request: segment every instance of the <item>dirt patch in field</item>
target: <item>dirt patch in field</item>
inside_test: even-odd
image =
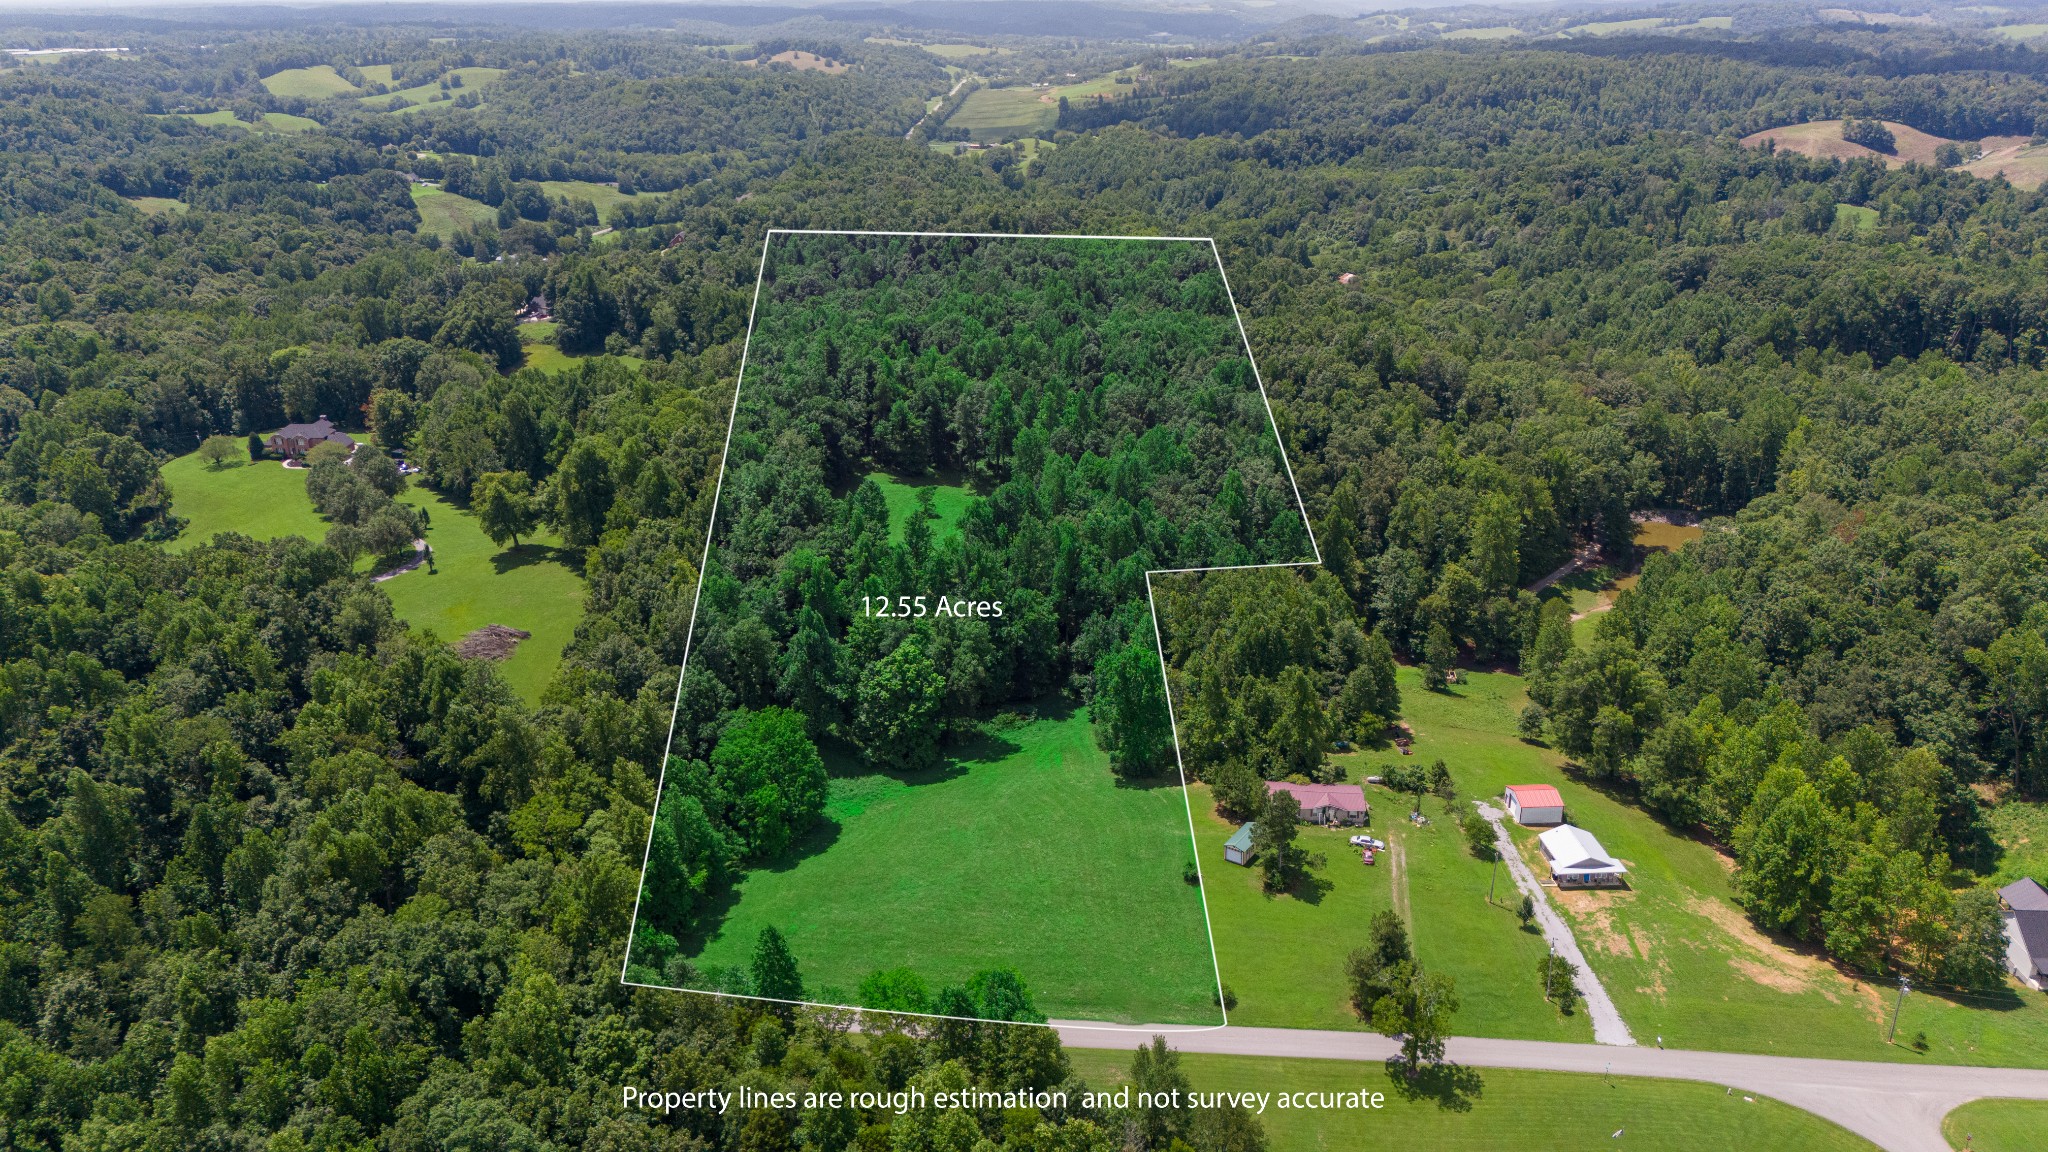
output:
[[[1749,954],[1730,954],[1729,963],[1744,977],[1762,986],[1789,993],[1798,993],[1813,989],[1833,971],[1823,960],[1788,949],[1763,934],[1737,909],[1720,901],[1695,899],[1688,902],[1688,910],[1709,920]]]
[[[1591,946],[1618,957],[1637,958],[1637,948],[1631,937],[1637,930],[1632,927],[1618,927],[1614,920],[1614,913],[1618,905],[1634,897],[1634,893],[1630,892],[1555,889],[1550,892],[1550,897],[1570,914],[1582,946]],[[1641,959],[1648,959],[1650,950],[1645,945],[1641,950]]]
[[[501,660],[511,656],[521,641],[530,638],[531,632],[491,623],[466,635],[455,647],[456,655],[469,659]]]

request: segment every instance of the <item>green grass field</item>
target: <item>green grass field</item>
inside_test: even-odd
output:
[[[1405,718],[1414,729],[1416,760],[1446,759],[1463,798],[1498,795],[1508,783],[1549,783],[1561,788],[1571,821],[1587,829],[1631,868],[1628,890],[1567,893],[1555,900],[1574,927],[1581,946],[1639,1041],[1662,1035],[1667,1046],[1837,1058],[2048,1067],[2048,998],[2012,985],[2007,995],[1969,1002],[1916,992],[1906,1002],[1897,1032],[1901,1041],[1925,1031],[1931,1049],[1924,1055],[1885,1042],[1886,1019],[1895,993],[1846,976],[1813,953],[1788,947],[1753,928],[1734,903],[1731,861],[1701,840],[1672,831],[1620,797],[1605,794],[1567,774],[1558,755],[1515,738],[1514,721],[1526,698],[1519,676],[1465,672],[1451,694],[1425,693],[1412,669],[1401,670]],[[1429,941],[1431,907],[1411,897],[1418,941]],[[1367,764],[1385,764],[1396,757],[1382,752],[1353,755]],[[1533,851],[1533,832],[1521,831],[1525,860]],[[1476,1017],[1458,1022],[1460,1032],[1485,1021]]]
[[[1051,1016],[1137,1022],[1219,1023],[1212,962],[1198,890],[1182,880],[1190,855],[1184,799],[1179,787],[1119,787],[1095,742],[1085,711],[1050,713],[1002,732],[933,773],[908,779],[879,774],[834,777],[825,819],[792,858],[749,873],[739,884],[734,904],[709,939],[684,942],[699,965],[744,965],[763,926],[775,926],[788,938],[812,998],[844,1002],[867,973],[880,968],[911,966],[935,988],[999,964],[1021,972],[1040,1010]]]
[[[1058,101],[1062,96],[1075,103],[1097,95],[1112,95],[1130,88],[1116,83],[1117,76],[1129,73],[1114,73],[1075,84],[1049,88],[1015,87],[978,89],[968,95],[958,110],[944,122],[947,127],[967,129],[974,140],[989,141],[1011,134],[1032,134],[1052,127],[1058,119]]]
[[[450,643],[487,624],[498,623],[534,633],[499,667],[507,682],[530,703],[537,702],[583,614],[584,586],[571,558],[554,549],[555,538],[543,534],[513,550],[500,549],[485,536],[474,518],[433,491],[413,487],[400,495],[400,501],[428,511],[432,522],[425,536],[434,550],[436,573],[422,567],[377,584],[390,598],[397,616],[417,628],[428,628]],[[213,470],[194,453],[166,463],[160,471],[172,492],[174,513],[189,520],[186,530],[166,547],[180,552],[210,541],[217,533],[233,531],[261,540],[293,535],[320,541],[329,528],[306,495],[305,474],[270,460]]]
[[[1875,209],[1865,206],[1837,203],[1836,208],[1836,227],[1847,227],[1857,231],[1866,231],[1876,227],[1880,218],[1879,212]]]
[[[172,551],[183,551],[210,541],[220,532],[238,532],[261,541],[294,534],[315,540],[323,539],[329,526],[315,511],[306,493],[304,472],[284,469],[276,460],[248,464],[245,451],[239,464],[214,470],[194,452],[165,463],[159,471],[172,493],[172,513],[189,521],[181,535],[166,546]]]
[[[917,494],[920,489],[928,489],[932,492],[934,510],[939,518],[933,530],[935,540],[953,534],[970,503],[977,497],[972,489],[964,486],[948,485],[932,478],[904,479],[880,472],[869,475],[881,488],[888,508],[892,542],[900,542],[909,516],[915,511]]]
[[[399,617],[415,627],[433,630],[440,638],[453,644],[472,631],[493,623],[532,632],[498,668],[505,679],[528,703],[537,703],[584,613],[585,586],[576,566],[581,559],[557,548],[558,538],[545,532],[523,540],[517,549],[500,548],[483,533],[475,518],[435,491],[413,487],[399,496],[400,501],[427,511],[431,521],[425,536],[434,552],[436,572],[421,567],[380,583]]]
[[[635,199],[638,194],[621,193],[615,185],[576,180],[566,181],[540,181],[541,187],[548,196],[587,200],[596,208],[601,224],[610,225],[618,207]]]
[[[1986,1099],[1971,1102],[1950,1112],[1943,1120],[1943,1134],[1954,1148],[1980,1152],[2039,1152],[2048,1138],[2048,1101],[2008,1099]]]
[[[506,69],[476,66],[455,69],[429,82],[372,96],[365,96],[360,99],[365,105],[374,108],[385,108],[393,98],[402,98],[417,106],[439,101],[444,92],[440,84],[443,80],[458,76],[462,78],[462,86],[445,90],[449,100],[465,92],[481,89],[506,74]]]
[[[451,239],[457,232],[473,224],[488,223],[495,225],[496,210],[483,203],[433,187],[415,183],[410,189],[415,206],[423,219],[419,231],[440,236],[444,240]]]
[[[1511,26],[1489,26],[1457,29],[1444,34],[1443,38],[1449,40],[1467,39],[1474,40],[1498,40],[1512,38],[1522,34],[1520,30]]]
[[[393,73],[393,65],[387,64],[380,65],[362,65],[358,69],[368,83],[388,86],[394,82]]]
[[[1601,36],[1621,33],[1644,32],[1661,28],[1670,22],[1666,19],[1658,16],[1633,19],[1589,23],[1566,29],[1566,35],[1579,34]]]
[[[1582,1152],[1592,1148],[1744,1152],[1796,1148],[1806,1152],[1872,1152],[1876,1146],[1831,1123],[1773,1099],[1732,1094],[1710,1083],[1478,1068],[1478,1085],[1463,1106],[1442,1107],[1434,1098],[1404,1099],[1382,1065],[1375,1063],[1250,1057],[1182,1053],[1178,1059],[1195,1089],[1205,1091],[1320,1091],[1385,1093],[1383,1108],[1344,1110],[1267,1109],[1261,1118],[1271,1152],[1323,1152],[1380,1148],[1427,1149],[1431,1152]],[[1127,1083],[1133,1051],[1067,1048],[1074,1070],[1098,1091]]]
[[[132,205],[145,214],[152,215],[166,214],[181,215],[190,210],[188,205],[179,199],[163,197],[123,197]]]
[[[161,114],[165,116],[177,115],[198,124],[219,127],[235,127],[247,130],[293,133],[302,132],[321,127],[319,122],[307,117],[275,112],[266,112],[258,122],[252,123],[240,120],[229,110],[224,109],[211,112],[195,114]]]
[[[2014,40],[2033,40],[2048,35],[2048,23],[2024,23],[1994,27],[1991,31],[2001,36]]]
[[[341,77],[329,64],[311,67],[287,69],[263,78],[260,83],[273,95],[280,97],[300,97],[308,99],[319,99],[354,94],[360,90]]]

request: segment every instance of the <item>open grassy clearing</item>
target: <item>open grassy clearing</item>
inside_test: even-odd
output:
[[[1565,35],[1587,35],[1598,36],[1647,31],[1664,27],[1668,22],[1668,18],[1656,17],[1639,18],[1615,21],[1593,22],[1572,27],[1565,30]]]
[[[175,113],[159,114],[164,117],[177,116],[199,124],[217,127],[235,127],[247,130],[295,133],[321,127],[318,121],[302,116],[276,112],[267,112],[257,121],[253,123],[238,119],[231,110],[222,109],[204,113]]]
[[[1619,795],[1606,794],[1565,773],[1561,756],[1515,738],[1514,721],[1526,699],[1519,676],[1465,672],[1450,693],[1425,693],[1412,669],[1401,670],[1405,718],[1416,732],[1415,757],[1424,764],[1441,755],[1450,766],[1462,797],[1497,796],[1508,783],[1550,783],[1561,788],[1570,821],[1587,829],[1631,868],[1628,890],[1552,894],[1638,1040],[1662,1036],[1667,1046],[1837,1058],[2048,1067],[2048,998],[2011,985],[2007,994],[1969,1001],[1917,992],[1908,999],[1898,1027],[1901,1042],[1924,1030],[1930,1046],[1925,1056],[1883,1041],[1894,992],[1845,975],[1810,950],[1792,948],[1755,930],[1734,902],[1731,861],[1706,842],[1667,828]],[[1534,859],[1534,832],[1518,831],[1525,859]],[[1431,915],[1427,905],[1414,904],[1418,924]],[[1394,758],[1384,752],[1362,757],[1381,764]]]
[[[412,199],[421,216],[420,231],[440,236],[444,241],[451,239],[459,232],[473,224],[486,223],[495,225],[497,211],[486,204],[434,187],[414,182],[410,187]]]
[[[638,194],[621,193],[616,185],[576,180],[562,181],[540,181],[541,187],[548,196],[555,197],[587,200],[596,208],[601,224],[610,225],[618,207],[635,199]]]
[[[411,488],[399,495],[400,502],[427,510],[432,521],[425,535],[434,551],[436,573],[422,567],[378,584],[392,600],[395,614],[417,628],[429,628],[451,644],[484,624],[497,623],[534,633],[500,667],[507,681],[530,703],[537,703],[582,615],[585,588],[571,558],[554,549],[555,538],[542,534],[510,551],[492,544],[471,515],[430,490]],[[213,469],[194,453],[170,461],[160,470],[172,492],[174,513],[190,521],[182,534],[165,546],[176,553],[211,541],[218,532],[236,532],[261,540],[297,535],[315,541],[323,539],[331,525],[315,511],[305,488],[305,473],[268,460]],[[372,561],[364,557],[357,568],[366,572]]]
[[[339,75],[331,65],[320,65],[311,67],[287,69],[261,79],[262,86],[274,96],[319,99],[353,94],[361,91]]]
[[[144,197],[123,197],[132,205],[145,214],[152,215],[170,214],[179,215],[189,211],[189,205],[182,201],[174,198],[146,196]]]
[[[394,83],[393,65],[387,64],[363,65],[357,69],[368,83],[387,87]]]
[[[882,490],[888,509],[892,542],[900,542],[909,516],[915,511],[918,491],[930,490],[938,520],[934,527],[934,539],[954,534],[962,516],[976,496],[972,489],[961,485],[949,485],[933,477],[901,478],[885,473],[875,473],[871,476]]]
[[[782,64],[799,71],[819,71],[834,74],[846,72],[848,66],[842,62],[803,50],[787,50],[768,57],[740,61],[743,65],[754,67]]]
[[[274,459],[249,464],[245,449],[233,464],[215,470],[195,452],[167,462],[159,471],[172,494],[172,513],[189,521],[182,533],[165,547],[176,553],[211,541],[217,533],[237,532],[262,541],[295,534],[315,541],[324,538],[329,526],[314,509],[305,488],[305,472],[286,469]]]
[[[431,519],[425,535],[434,554],[434,572],[423,566],[380,583],[399,617],[418,629],[429,629],[451,644],[487,624],[499,624],[533,633],[498,667],[503,677],[530,705],[537,703],[584,613],[585,586],[580,574],[580,556],[559,549],[559,538],[543,531],[521,541],[517,548],[503,548],[489,540],[473,516],[435,491],[414,487],[399,495],[399,501],[426,511]]]
[[[745,965],[761,929],[772,924],[788,938],[812,997],[845,1002],[866,974],[881,967],[909,966],[934,986],[964,981],[980,969],[1007,964],[1022,974],[1040,1010],[1049,1015],[1134,1022],[1220,1022],[1199,891],[1181,878],[1191,856],[1182,791],[1177,786],[1120,787],[1094,740],[1085,710],[1055,709],[963,749],[946,767],[919,776],[835,775],[824,819],[788,859],[751,872],[740,882],[731,908],[707,938],[684,942],[698,965]]]
[[[1990,147],[1995,141],[1987,141],[1984,157],[1960,166],[1960,170],[1988,179],[1994,176],[2002,176],[2014,186],[2025,189],[2037,188],[2048,181],[2048,145],[2034,145],[2029,142],[2006,143],[2001,147]]]
[[[2014,40],[2031,40],[2048,35],[2048,23],[2023,23],[1996,27],[1990,30],[2001,36]]]
[[[1030,134],[1051,128],[1057,122],[1059,101],[1063,96],[1073,102],[1116,92],[1121,86],[1116,83],[1117,77],[1133,75],[1129,70],[1065,86],[982,88],[970,93],[959,109],[945,121],[946,127],[967,129],[974,140],[985,141],[1012,134]]]
[[[2048,1139],[2048,1101],[2009,1099],[1984,1099],[1969,1103],[1950,1112],[1943,1120],[1942,1131],[1952,1147],[1977,1152],[2037,1152]]]
[[[1867,231],[1876,227],[1880,219],[1880,213],[1874,208],[1843,203],[1837,203],[1836,208],[1836,227],[1847,228],[1857,231]]]
[[[395,98],[402,98],[416,105],[437,101],[445,92],[450,99],[465,92],[480,89],[506,74],[506,69],[476,66],[455,69],[433,80],[407,88],[372,96],[363,97],[362,102],[372,107],[382,107]],[[442,82],[460,76],[463,85],[446,89],[441,88]]]
[[[1497,40],[1511,38],[1523,34],[1520,30],[1511,26],[1492,26],[1456,29],[1444,34],[1443,39],[1454,40],[1464,39],[1475,40]]]
[[[1758,148],[1768,141],[1774,142],[1777,149],[1820,158],[1849,159],[1871,157],[1881,159],[1890,167],[1910,162],[1934,165],[1937,148],[1949,140],[1916,129],[1902,123],[1884,121],[1896,139],[1893,153],[1879,153],[1865,146],[1841,139],[1842,120],[1836,119],[1809,122],[1764,130],[1743,138],[1741,144]]]
[[[1384,1093],[1384,1106],[1377,1110],[1316,1110],[1268,1108],[1260,1118],[1272,1152],[1328,1152],[1333,1149],[1408,1148],[1468,1152],[1679,1148],[1694,1152],[1797,1148],[1807,1152],[1872,1152],[1875,1146],[1830,1122],[1776,1100],[1732,1094],[1706,1083],[1482,1068],[1468,1106],[1443,1107],[1434,1098],[1403,1098],[1384,1066],[1374,1063],[1182,1053],[1178,1058],[1193,1087],[1201,1091],[1315,1091]],[[1076,1072],[1098,1091],[1128,1082],[1132,1051],[1069,1048],[1067,1052]]]

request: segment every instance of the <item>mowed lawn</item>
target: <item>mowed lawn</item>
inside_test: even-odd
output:
[[[499,668],[508,683],[529,703],[537,703],[583,613],[585,587],[572,557],[556,550],[554,538],[542,535],[513,549],[501,549],[484,535],[474,517],[431,490],[413,487],[400,494],[400,501],[428,512],[431,522],[425,536],[435,553],[435,573],[423,566],[377,584],[391,600],[395,615],[416,628],[429,629],[451,644],[486,624],[495,623],[533,632]],[[172,492],[174,513],[190,521],[182,534],[166,546],[180,552],[210,541],[219,532],[239,532],[261,541],[295,534],[318,542],[331,526],[314,509],[305,489],[305,473],[271,460],[213,470],[194,453],[166,463],[161,471]]]
[[[846,1003],[864,976],[877,969],[909,966],[936,989],[997,965],[1017,969],[1047,1016],[1139,1023],[1219,1023],[1214,971],[1198,890],[1182,878],[1192,857],[1183,792],[1178,786],[1119,787],[1095,742],[1085,710],[1051,712],[1007,729],[933,773],[907,780],[879,774],[835,778],[822,827],[787,861],[751,872],[740,882],[731,908],[709,938],[684,942],[698,966],[744,966],[763,927],[774,926],[788,938],[811,998]]]
[[[559,538],[545,532],[521,541],[517,548],[501,548],[485,535],[474,517],[435,491],[413,487],[400,495],[400,501],[426,511],[431,519],[425,537],[433,551],[435,571],[423,566],[380,583],[399,617],[416,628],[429,629],[450,644],[491,623],[532,632],[498,668],[505,681],[530,704],[538,703],[584,613],[585,586],[577,567],[581,559],[558,548]]]
[[[172,495],[172,513],[189,521],[180,535],[166,545],[170,551],[183,551],[211,541],[220,532],[238,532],[261,541],[295,534],[313,540],[323,539],[330,525],[314,510],[305,488],[305,472],[285,469],[280,462],[269,460],[250,464],[244,449],[237,463],[215,470],[195,452],[165,463],[159,471]]]
[[[1943,1120],[1943,1133],[1952,1147],[1977,1152],[2037,1152],[2048,1143],[2048,1100],[1984,1099],[1969,1103],[1950,1112]]]
[[[874,473],[869,476],[881,488],[887,505],[892,542],[901,542],[908,519],[916,511],[918,491],[930,490],[933,500],[933,509],[938,518],[934,527],[934,539],[939,539],[954,533],[962,516],[976,496],[972,489],[961,485],[949,485],[930,477],[905,479],[885,473]]]
[[[2048,1067],[2048,997],[2009,985],[2008,993],[1969,1001],[1915,992],[1907,999],[1898,1028],[1899,1045],[1886,1045],[1884,1032],[1896,990],[1852,979],[1809,950],[1794,949],[1755,930],[1734,902],[1732,862],[1703,840],[1670,829],[1627,802],[1567,775],[1556,752],[1527,744],[1513,736],[1515,719],[1526,700],[1521,677],[1467,671],[1449,693],[1425,693],[1414,670],[1403,668],[1400,677],[1406,720],[1416,732],[1415,761],[1447,760],[1462,797],[1497,797],[1508,783],[1549,783],[1561,788],[1570,821],[1587,829],[1632,869],[1627,891],[1552,893],[1639,1042],[1662,1036],[1667,1046],[1821,1057]],[[1412,897],[1418,940],[1429,940],[1431,916],[1443,913]],[[1390,751],[1358,755],[1371,772],[1396,758]],[[1903,1043],[1924,1030],[1930,1051],[1918,1055]],[[1532,856],[1534,833],[1518,832],[1526,860]],[[1477,1020],[1462,1015],[1456,1028],[1464,1032]]]
[[[1588,1149],[1683,1149],[1687,1152],[1757,1152],[1764,1149],[1799,1149],[1803,1152],[1872,1152],[1876,1146],[1838,1126],[1786,1104],[1695,1082],[1514,1070],[1474,1069],[1479,1082],[1462,1106],[1442,1107],[1434,1098],[1403,1099],[1382,1064],[1181,1053],[1180,1065],[1197,1091],[1275,1091],[1380,1092],[1385,1096],[1381,1109],[1282,1109],[1272,1102],[1260,1118],[1272,1152],[1321,1152],[1380,1148],[1427,1149],[1433,1152],[1584,1152]],[[1075,1072],[1097,1091],[1128,1083],[1133,1051],[1067,1048]]]

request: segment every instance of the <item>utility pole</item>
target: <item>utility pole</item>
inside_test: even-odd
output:
[[[1887,1045],[1891,1044],[1895,1036],[1898,1021],[1904,998],[1910,990],[1910,981],[1908,977],[1902,975],[1900,979],[1899,992],[1887,1037]]]
[[[1492,904],[1494,900],[1494,894],[1500,856],[1499,845],[1496,843],[1490,876],[1487,903]]]

